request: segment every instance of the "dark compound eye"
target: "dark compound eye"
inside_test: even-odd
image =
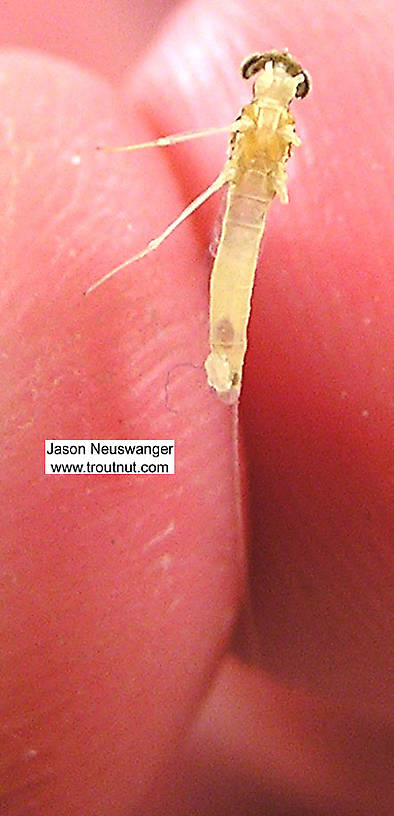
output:
[[[311,88],[311,82],[309,74],[304,70],[300,71],[302,72],[304,78],[303,82],[298,85],[296,92],[296,97],[303,98],[307,95]]]
[[[244,79],[248,79],[256,73],[264,68],[267,62],[271,61],[275,64],[282,64],[291,76],[302,74],[304,78],[303,82],[298,85],[296,93],[296,97],[305,98],[311,87],[311,82],[308,73],[302,69],[301,65],[297,63],[288,51],[272,51],[268,52],[252,54],[244,60],[241,66],[241,73]]]
[[[241,65],[241,73],[243,78],[248,79],[252,76],[259,70],[264,67],[265,63],[262,63],[263,54],[252,54],[243,61]]]

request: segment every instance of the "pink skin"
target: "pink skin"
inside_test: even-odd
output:
[[[256,814],[380,816],[392,814],[393,764],[393,352],[392,214],[389,158],[392,70],[388,57],[392,26],[383,4],[324,6],[287,0],[286,4],[189,5],[172,17],[158,44],[133,68],[120,98],[97,74],[117,75],[112,58],[122,47],[115,12],[105,18],[107,37],[93,33],[87,53],[93,74],[44,54],[6,51],[0,56],[1,116],[3,319],[3,509],[1,589],[3,639],[0,698],[2,702],[1,805],[7,816],[64,816]],[[234,511],[232,413],[207,390],[201,365],[207,350],[207,243],[219,201],[212,201],[152,255],[84,299],[83,289],[156,235],[221,169],[225,142],[222,137],[132,156],[97,153],[96,144],[118,144],[231,121],[251,90],[236,74],[242,58],[255,49],[287,45],[313,75],[313,95],[293,105],[302,144],[289,164],[289,205],[272,204],[256,286],[240,414],[245,443],[245,504],[257,638],[253,636],[256,669],[244,660],[252,640],[237,638],[237,658],[228,649],[240,607],[244,558]],[[175,477],[44,477],[44,438],[149,438],[177,440],[177,472]],[[21,38],[15,2],[17,37],[10,31],[5,41],[60,51],[35,25]],[[70,57],[77,59],[81,40],[80,4],[70,4],[69,24]],[[91,25],[102,23],[99,5]],[[157,5],[151,4],[152,23],[157,20]]]

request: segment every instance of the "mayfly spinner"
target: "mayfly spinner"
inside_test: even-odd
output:
[[[210,352],[205,362],[208,382],[226,404],[235,404],[240,394],[243,364],[247,345],[247,330],[255,271],[268,208],[277,193],[283,204],[288,202],[286,163],[289,157],[292,145],[300,145],[289,106],[295,97],[304,98],[310,89],[310,77],[287,51],[271,51],[248,57],[241,66],[242,76],[246,79],[254,77],[253,98],[251,103],[243,107],[239,116],[231,126],[192,133],[177,134],[146,143],[110,149],[120,151],[155,146],[164,146],[222,131],[231,131],[228,156],[223,170],[212,184],[192,202],[160,236],[150,242],[147,247],[112,270],[87,290],[89,292],[120,270],[156,249],[174,229],[224,184],[228,187],[225,213],[210,282]]]

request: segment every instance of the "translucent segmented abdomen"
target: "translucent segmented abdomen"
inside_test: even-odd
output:
[[[267,198],[266,176],[260,170],[250,169],[243,174],[236,184],[229,184],[226,210],[223,222],[222,234],[212,272],[210,291],[210,344],[211,352],[206,361],[205,365],[210,385],[216,389],[220,397],[227,403],[236,402],[240,392],[243,362],[247,345],[247,328],[254,277],[260,245],[264,230],[265,215],[272,198],[272,194]]]

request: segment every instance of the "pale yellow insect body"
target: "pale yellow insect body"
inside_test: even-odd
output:
[[[306,82],[304,71],[292,76],[284,64],[271,58],[256,73],[253,102],[243,108],[230,144],[230,154],[224,173],[228,182],[227,204],[220,238],[211,276],[210,291],[210,352],[205,364],[209,384],[216,390],[220,398],[230,404],[237,400],[241,389],[242,371],[247,344],[247,330],[255,271],[268,208],[276,193],[283,202],[287,202],[286,175],[285,165],[288,158],[291,145],[300,145],[300,140],[294,131],[294,120],[289,111],[289,105],[295,96],[299,86]],[[270,55],[256,55],[256,61],[266,56],[283,56],[275,53]]]
[[[234,404],[240,395],[243,364],[247,346],[247,330],[255,272],[269,206],[276,194],[284,204],[288,201],[286,184],[287,176],[285,167],[292,146],[300,144],[289,109],[290,104],[295,97],[305,97],[310,87],[310,80],[307,74],[288,52],[271,51],[261,54],[255,54],[245,60],[241,68],[244,78],[255,77],[252,102],[243,108],[239,117],[231,126],[186,134],[177,134],[146,143],[111,149],[121,151],[156,146],[165,146],[226,130],[231,132],[228,159],[222,171],[212,184],[202,193],[156,238],[151,241],[146,248],[111,271],[89,288],[88,293],[120,270],[155,250],[176,227],[223,185],[228,185],[226,208],[210,281],[210,329],[209,334],[210,352],[205,362],[208,382],[226,404]]]

